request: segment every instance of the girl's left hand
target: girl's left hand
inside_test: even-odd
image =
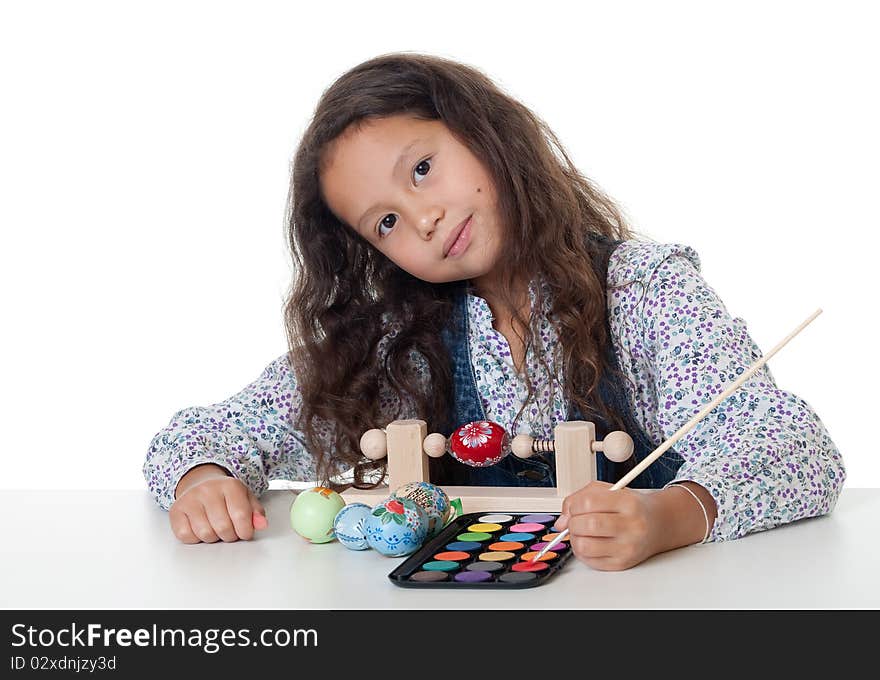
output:
[[[568,528],[570,548],[578,559],[595,569],[605,571],[625,570],[640,563],[659,551],[655,546],[660,527],[656,513],[652,513],[651,495],[638,492],[625,488],[610,492],[611,484],[599,481],[593,481],[564,499],[561,514],[553,526],[560,530]]]

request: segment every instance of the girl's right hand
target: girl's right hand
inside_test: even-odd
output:
[[[188,471],[181,479],[176,490],[176,499],[169,511],[169,518],[173,533],[183,543],[190,544],[202,542],[211,543],[219,541],[232,542],[240,539],[251,540],[255,530],[265,529],[268,525],[263,507],[248,487],[236,478],[230,476],[224,468],[213,464],[202,464]]]

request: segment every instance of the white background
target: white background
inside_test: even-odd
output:
[[[548,122],[582,171],[614,197],[638,231],[658,241],[689,244],[701,255],[703,275],[766,353],[819,306],[824,312],[769,363],[779,385],[803,397],[816,409],[844,456],[850,486],[880,486],[880,467],[873,440],[877,371],[875,334],[878,210],[878,22],[867,2],[612,3],[456,2],[435,3],[32,2],[0,5],[0,279],[3,297],[0,488],[146,488],[140,470],[149,441],[181,407],[215,403],[239,391],[286,349],[281,310],[291,276],[283,223],[290,160],[321,92],[346,70],[379,53],[423,50],[478,67]]]

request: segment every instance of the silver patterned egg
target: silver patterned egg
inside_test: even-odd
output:
[[[368,549],[365,532],[365,522],[372,509],[365,503],[352,503],[343,507],[337,514],[334,520],[334,530],[336,538],[345,547],[352,550],[364,550]]]

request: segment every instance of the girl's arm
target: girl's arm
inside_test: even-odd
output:
[[[792,393],[778,388],[766,365],[707,416],[674,447],[685,460],[674,481],[690,480],[707,491],[715,501],[717,514],[709,540],[728,540],[803,518],[825,514],[833,508],[846,477],[841,456],[820,419],[807,402]],[[699,260],[690,248],[661,260],[649,281],[639,317],[642,325],[643,367],[650,380],[654,435],[658,442],[669,437],[762,355],[741,319],[731,317],[721,300],[699,273]]]
[[[304,437],[290,426],[298,419],[302,405],[301,393],[286,353],[270,364],[255,381],[227,400],[207,407],[190,407],[175,413],[168,425],[155,435],[149,446],[143,470],[150,492],[162,508],[168,510],[185,489],[205,476],[228,474],[240,480],[258,497],[267,490],[269,480],[315,481],[317,477],[314,458],[307,448]],[[406,417],[414,417],[415,405],[408,400],[403,405],[386,382],[380,379],[380,404],[390,413],[404,413]],[[316,434],[326,447],[334,440],[330,423],[322,422],[316,428]],[[396,329],[390,326],[375,349],[381,360]],[[204,466],[187,477],[183,485],[178,486],[183,476],[197,466]],[[420,365],[417,355],[410,354],[414,369]],[[343,474],[348,470],[343,466],[336,466],[334,474]]]
[[[227,400],[205,407],[191,407],[176,412],[168,425],[155,435],[149,446],[143,470],[150,492],[162,508],[168,510],[175,500],[175,491],[181,478],[194,467],[209,463],[219,466],[241,481],[258,497],[266,490],[270,479],[284,479],[298,481],[314,480],[316,476],[314,461],[304,444],[302,437],[289,426],[298,415],[302,400],[286,354],[273,361],[255,381]]]

